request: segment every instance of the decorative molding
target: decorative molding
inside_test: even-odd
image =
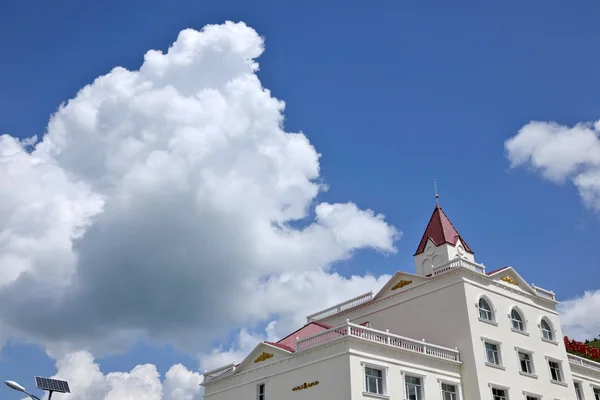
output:
[[[393,291],[413,283],[413,281],[411,280],[401,280],[395,285],[390,289]]]
[[[501,280],[507,283],[512,284],[518,286],[518,282],[513,279],[513,278],[509,276],[504,276],[506,277],[502,277]]]
[[[315,386],[319,384],[321,382],[317,381],[316,381],[308,383],[306,382],[300,385],[293,388],[292,387],[292,391],[295,391],[307,389]]]
[[[254,363],[258,363],[264,361],[273,357],[273,354],[268,353],[264,352],[259,356],[259,357],[254,360]]]

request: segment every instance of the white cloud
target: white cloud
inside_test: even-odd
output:
[[[392,254],[399,233],[379,215],[350,203],[319,203],[317,195],[325,188],[320,179],[319,154],[303,134],[284,131],[284,103],[271,95],[258,81],[256,59],[265,50],[261,36],[242,23],[207,26],[203,31],[183,30],[168,52],[148,51],[139,72],[118,67],[86,86],[52,116],[42,140],[20,142],[6,134],[0,138],[0,290],[0,322],[5,336],[43,343],[56,358],[85,347],[97,356],[106,351],[124,350],[134,340],[169,341],[188,352],[208,351],[210,343],[242,325],[250,329],[275,319],[274,335],[300,324],[305,314],[362,292],[381,283],[371,276],[344,278],[330,271],[332,265],[365,247]]]
[[[559,305],[559,310],[563,332],[567,336],[581,341],[600,337],[600,313],[597,311],[600,310],[600,290],[594,291],[586,291],[583,296],[578,297],[565,301]]]
[[[136,366],[129,372],[112,372],[104,375],[90,353],[84,351],[80,351],[65,356],[56,362],[57,372],[54,378],[67,380],[70,384],[71,394],[53,394],[53,399],[76,400],[136,400],[140,399],[151,400],[198,400],[202,398],[203,391],[200,385],[203,379],[201,374],[192,372],[180,364],[174,365],[169,369],[162,381],[159,373],[154,365],[149,364]]]
[[[594,123],[578,124],[572,127],[546,122],[532,122],[521,128],[517,135],[507,140],[505,146],[511,167],[528,166],[541,174],[543,178],[559,183],[569,180],[576,186],[584,203],[595,210],[600,211],[600,121]]]

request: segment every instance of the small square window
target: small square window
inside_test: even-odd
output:
[[[493,400],[506,400],[508,399],[506,389],[492,388],[492,396]]]
[[[383,375],[383,370],[369,367],[365,367],[365,379],[366,381],[365,386],[366,392],[371,393],[383,395],[384,394]]]
[[[405,376],[406,400],[422,400],[422,387],[421,378],[414,377],[410,376]]]
[[[525,352],[519,351],[518,354],[521,372],[529,374],[534,374],[534,372],[531,354]]]
[[[487,342],[485,342],[486,357],[486,361],[491,364],[497,365],[501,365],[501,360],[500,355],[499,348],[498,344]]]
[[[561,368],[560,363],[559,363],[555,361],[549,360],[548,364],[549,364],[551,379],[554,381],[559,382],[563,382],[563,380]]]
[[[266,395],[265,384],[263,383],[257,385],[257,400],[266,400]]]
[[[441,384],[442,394],[442,400],[457,400],[457,386],[451,384],[443,383]]]

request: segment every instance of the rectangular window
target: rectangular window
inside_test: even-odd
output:
[[[263,383],[258,385],[257,386],[257,400],[266,400],[265,384]]]
[[[422,400],[422,395],[421,378],[418,378],[409,376],[405,376],[406,398],[408,400]]]
[[[529,374],[533,374],[534,372],[532,363],[531,354],[530,354],[523,352],[518,352],[519,359],[521,372],[523,372]]]
[[[600,400],[600,388],[594,388],[593,390],[595,398],[595,400]]]
[[[498,365],[502,364],[500,362],[500,357],[498,345],[493,343],[486,342],[485,345],[486,354],[486,358],[487,362],[493,364]]]
[[[442,400],[457,400],[457,387],[454,385],[443,383],[441,384],[442,392]]]
[[[526,400],[540,400],[539,398],[535,396],[527,395],[526,398]]]
[[[383,386],[383,370],[367,367],[365,367],[366,392],[384,395]]]
[[[506,390],[504,389],[492,388],[492,394],[493,400],[507,400]]]
[[[574,387],[576,394],[576,396],[577,400],[583,400],[582,388],[579,382],[574,382]]]
[[[563,381],[562,376],[561,368],[559,363],[555,361],[549,361],[549,363],[551,378],[554,381],[561,382]]]

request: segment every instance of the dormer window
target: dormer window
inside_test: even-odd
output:
[[[482,298],[480,298],[478,304],[479,314],[479,318],[483,320],[489,321],[493,321],[493,313],[491,307],[489,303],[486,299]]]
[[[511,318],[512,326],[513,330],[522,331],[524,331],[524,324],[523,319],[521,315],[516,309],[512,309],[511,312]]]

